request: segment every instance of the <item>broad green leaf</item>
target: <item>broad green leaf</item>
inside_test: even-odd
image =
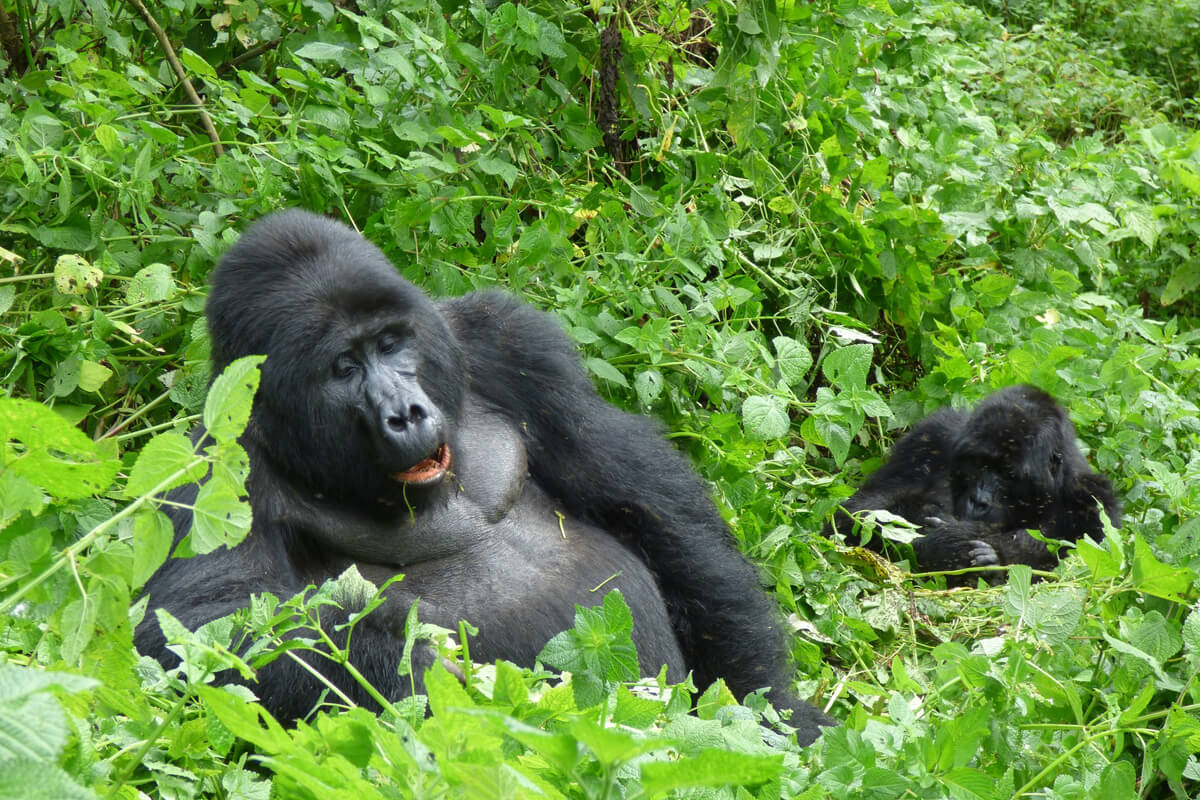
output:
[[[269,754],[289,750],[293,746],[286,730],[264,709],[256,703],[248,703],[228,690],[209,686],[195,686],[195,690],[204,702],[207,709],[216,715],[225,726],[242,740],[250,743],[262,752]]]
[[[77,388],[87,392],[97,392],[112,375],[112,370],[100,363],[85,359],[81,362]]]
[[[0,471],[0,528],[4,527],[11,521],[23,513],[28,512],[36,515],[43,510],[46,500],[40,489],[30,481],[10,470]]]
[[[503,159],[495,157],[483,156],[476,163],[480,170],[486,174],[500,177],[510,189],[520,176],[520,172],[514,165]]]
[[[161,511],[151,508],[142,508],[134,519],[133,547],[134,555],[131,585],[135,588],[142,586],[166,560],[173,542],[174,530],[170,520]]]
[[[605,380],[623,387],[628,387],[627,381],[622,373],[605,360],[592,357],[594,358],[587,358],[583,361],[587,367],[592,373]]]
[[[51,394],[55,397],[64,397],[72,393],[78,388],[82,367],[82,359],[77,353],[60,360],[55,366],[53,377],[48,386]]]
[[[662,392],[664,381],[660,371],[652,369],[646,369],[638,372],[635,378],[634,388],[642,405],[647,406],[652,405]]]
[[[4,443],[3,468],[28,481],[57,499],[73,499],[99,495],[108,489],[120,463],[114,459],[105,458],[92,440],[52,410],[36,402],[19,398],[0,397],[0,438]]]
[[[236,492],[218,480],[211,480],[200,487],[193,513],[193,525],[190,538],[193,551],[198,554],[208,553],[222,546],[233,547],[240,543],[248,533],[251,525],[251,511],[248,503],[241,499]]]
[[[1134,586],[1140,590],[1155,596],[1178,602],[1188,590],[1196,576],[1189,568],[1165,564],[1158,560],[1147,543],[1136,532],[1133,537],[1134,543],[1134,555],[1131,570]]]
[[[81,666],[80,659],[96,633],[97,617],[100,609],[104,602],[100,595],[104,590],[100,581],[94,580],[89,583],[86,594],[73,600],[63,608],[61,620],[62,640],[62,659],[68,665],[76,667]]]
[[[871,363],[873,348],[867,344],[854,344],[839,349],[829,354],[822,363],[822,371],[831,384],[843,388],[866,389],[866,379]]]
[[[961,766],[947,772],[942,778],[954,791],[952,796],[959,800],[1001,800],[1010,796],[1003,793],[997,783],[995,776],[967,766]]]
[[[104,272],[77,254],[65,254],[58,257],[54,269],[54,280],[56,289],[62,294],[75,295],[80,295],[88,290],[96,288],[104,277]]]
[[[647,797],[658,797],[672,790],[688,787],[753,786],[777,779],[783,771],[783,755],[755,755],[723,750],[710,749],[700,752],[696,757],[667,762],[646,762],[641,766],[642,788]]]
[[[1194,296],[1195,291],[1200,287],[1200,260],[1193,260],[1179,265],[1173,270],[1166,286],[1163,290],[1160,299],[1161,305],[1169,305],[1188,296]]]
[[[203,416],[204,425],[209,435],[220,441],[234,440],[242,434],[250,415],[252,401],[261,380],[260,366],[266,358],[262,356],[247,356],[234,361],[213,382],[206,401]]]
[[[175,293],[176,285],[169,266],[162,263],[154,263],[138,271],[126,287],[126,302],[130,304],[151,303],[159,303],[168,299]]]
[[[295,50],[295,54],[299,57],[316,61],[331,61],[340,63],[347,53],[347,49],[343,45],[319,41],[310,41]]]
[[[0,760],[0,800],[95,800],[96,796],[92,791],[78,784],[63,770],[54,764],[25,758],[19,758],[12,760]]]
[[[777,356],[777,367],[783,379],[789,386],[793,386],[803,381],[813,363],[813,359],[811,353],[807,347],[794,339],[786,336],[778,336],[771,340]]]
[[[182,47],[178,52],[179,58],[183,65],[190,73],[206,78],[216,80],[218,75],[215,70],[204,58],[194,51],[186,47]]]
[[[790,420],[787,413],[787,403],[777,396],[749,396],[743,403],[742,411],[743,421],[747,435],[762,439],[774,439],[786,436],[790,428]]]
[[[170,431],[157,435],[147,443],[138,456],[125,487],[126,497],[135,498],[147,494],[164,491],[186,483],[199,481],[207,473],[207,462],[195,453],[192,443],[186,436],[176,432]],[[167,479],[174,475],[174,479],[166,483]]]
[[[846,426],[838,421],[823,417],[809,417],[823,444],[830,449],[837,464],[842,464],[848,458],[852,434]]]

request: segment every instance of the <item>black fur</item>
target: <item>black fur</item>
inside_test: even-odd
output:
[[[970,414],[942,409],[919,423],[895,445],[889,458],[844,505],[825,532],[842,531],[851,543],[859,541],[854,520],[845,512],[885,509],[921,526],[922,536],[913,542],[919,569],[926,571],[955,570],[975,566],[1022,564],[1049,569],[1058,562],[1055,554],[1025,531],[1038,528],[1046,537],[1074,542],[1087,534],[1098,540],[1104,535],[1098,508],[1102,505],[1114,526],[1120,523],[1120,507],[1108,478],[1092,471],[1076,444],[1076,433],[1065,411],[1045,392],[1030,386],[1010,386],[988,397]],[[878,549],[878,537],[868,544]]]
[[[407,577],[388,589],[388,601],[355,629],[351,659],[389,699],[404,696],[413,688],[396,674],[406,613],[418,596],[420,618],[451,628],[464,616],[480,629],[470,648],[477,661],[504,658],[530,666],[546,640],[572,623],[574,604],[595,605],[609,588],[620,588],[633,610],[642,671],[655,674],[664,662],[675,679],[692,670],[700,687],[722,677],[739,696],[766,685],[775,706],[790,709],[802,743],[811,742],[832,720],[792,694],[776,611],[707,494],[706,487],[650,420],[622,412],[599,397],[556,320],[503,293],[481,293],[435,302],[403,279],[375,247],[342,224],[300,211],[285,211],[261,221],[244,234],[217,269],[207,309],[215,373],[242,355],[266,353],[262,383],[243,442],[249,454],[253,529],[240,547],[166,563],[148,584],[151,608],[162,606],[193,628],[247,604],[250,594],[267,591],[286,597],[355,563],[366,577],[380,582],[400,571]],[[302,717],[313,707],[321,686],[286,657],[260,670],[255,690],[268,708],[282,717]],[[158,625],[150,615],[136,632],[139,649],[170,663]],[[371,703],[346,676],[319,659],[310,661],[358,703]],[[445,447],[451,470],[431,481],[411,477],[438,461]],[[177,538],[190,530],[190,513],[174,510]],[[176,495],[185,503],[196,496],[194,485]]]

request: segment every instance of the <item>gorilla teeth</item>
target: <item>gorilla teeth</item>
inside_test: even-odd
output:
[[[396,473],[392,476],[395,481],[413,484],[423,484],[430,483],[439,479],[447,472],[451,463],[451,456],[449,447],[443,442],[432,456],[401,472]]]

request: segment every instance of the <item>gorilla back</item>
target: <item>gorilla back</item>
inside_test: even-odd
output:
[[[242,442],[250,457],[251,533],[239,547],[166,563],[147,585],[151,607],[163,607],[193,628],[245,606],[252,593],[271,592],[284,598],[355,565],[365,577],[380,583],[403,571],[404,580],[387,588],[385,603],[355,627],[350,660],[390,700],[413,688],[397,674],[407,612],[418,599],[420,618],[450,628],[465,618],[480,630],[471,645],[473,656],[531,665],[548,638],[571,625],[574,606],[599,603],[598,587],[621,589],[635,616],[634,636],[643,673],[654,674],[665,664],[673,680],[692,670],[700,686],[722,677],[739,696],[766,685],[775,706],[790,710],[801,742],[811,742],[832,720],[793,695],[775,610],[693,471],[646,419],[622,412],[597,396],[571,344],[551,318],[502,293],[476,293],[435,303],[401,277],[381,253],[352,229],[333,221],[294,209],[268,217],[246,232],[217,268],[207,308],[215,374],[241,355],[266,354],[260,389]],[[255,690],[271,712],[292,719],[310,712],[323,687],[302,666],[284,657],[259,670]],[[137,628],[138,647],[167,663],[174,662],[152,615]],[[308,661],[357,703],[372,703],[344,671],[321,658]],[[190,530],[194,485],[177,490],[173,515],[177,541]],[[321,617],[328,633],[357,608],[347,608]],[[430,663],[430,652],[414,654],[417,673]]]

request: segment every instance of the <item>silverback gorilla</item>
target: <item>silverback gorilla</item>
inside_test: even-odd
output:
[[[1010,386],[988,397],[970,414],[948,409],[939,410],[918,424],[895,445],[889,458],[838,511],[826,532],[835,529],[857,543],[854,520],[846,512],[885,509],[919,525],[922,535],[912,543],[920,570],[946,571],[978,566],[1023,564],[1049,569],[1057,563],[1057,557],[1040,541],[1027,534],[1027,529],[1038,529],[1047,537],[1075,542],[1086,534],[1098,539],[1104,535],[1099,512],[1101,505],[1114,525],[1120,525],[1120,507],[1108,478],[1092,471],[1077,446],[1075,430],[1064,411],[1048,394],[1031,386]]]
[[[552,318],[503,293],[478,293],[434,302],[402,277],[377,248],[340,222],[292,209],[265,218],[245,233],[216,269],[207,308],[214,375],[240,356],[266,353],[259,393],[242,441],[252,464],[247,488],[253,513],[252,532],[238,548],[165,563],[147,585],[151,607],[164,607],[191,628],[246,606],[252,593],[271,592],[283,598],[354,566],[378,584],[403,571],[404,580],[387,588],[387,601],[355,628],[350,659],[386,697],[397,700],[413,688],[397,675],[407,611],[418,598],[421,620],[453,629],[463,617],[479,628],[470,650],[476,660],[506,659],[530,667],[549,638],[572,625],[575,606],[599,603],[595,587],[620,588],[635,616],[634,637],[643,674],[656,674],[664,663],[672,680],[692,671],[700,687],[722,677],[738,696],[769,685],[769,700],[790,714],[801,743],[812,742],[832,719],[793,695],[775,607],[760,587],[755,569],[739,554],[703,483],[647,419],[622,412],[596,395],[573,347]],[[286,657],[259,670],[255,690],[266,707],[281,718],[301,718],[314,706],[322,686]],[[168,664],[175,663],[151,614],[137,629],[138,648]],[[196,485],[179,489],[172,512],[177,541],[189,531]],[[358,703],[373,703],[339,668],[319,658],[311,663]],[[427,651],[414,656],[414,672],[422,673],[434,656]],[[321,620],[329,633],[355,608]]]

